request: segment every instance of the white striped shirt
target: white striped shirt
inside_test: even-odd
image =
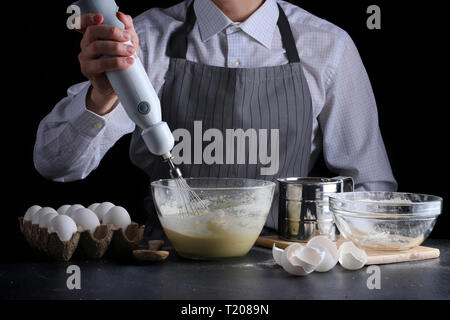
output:
[[[377,107],[369,79],[357,49],[349,35],[338,27],[288,2],[278,1],[286,14],[292,29],[312,97],[313,107],[313,124],[311,162],[312,166],[323,149],[326,165],[337,175],[354,177],[358,189],[394,191],[397,187],[389,162],[378,124]],[[98,166],[105,153],[123,136],[137,129],[120,104],[109,114],[100,116],[86,109],[85,102],[89,81],[69,87],[68,93],[41,122],[38,130],[34,153],[35,166],[41,174],[53,180],[62,182],[83,179]],[[243,23],[232,23],[211,0],[195,0],[194,8],[197,16],[197,22],[189,37],[187,60],[209,65],[226,67],[253,68],[282,65],[288,63],[277,26],[278,15],[277,0],[268,0]],[[150,9],[134,19],[135,28],[140,39],[141,57],[155,90],[160,93],[169,63],[166,49],[171,33],[185,21],[187,7],[192,0],[188,0],[167,9]],[[133,149],[130,154],[133,161]]]

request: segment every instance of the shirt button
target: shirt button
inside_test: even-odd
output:
[[[101,129],[103,128],[103,124],[100,122],[96,122],[92,124],[92,127],[96,129]]]
[[[234,67],[238,67],[240,65],[240,61],[236,59],[235,59],[231,61],[232,66]]]
[[[232,26],[229,28],[230,32],[234,32],[238,31],[239,27],[233,26]]]

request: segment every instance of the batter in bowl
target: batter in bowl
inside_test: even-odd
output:
[[[161,220],[165,233],[178,253],[183,257],[195,259],[204,259],[219,258],[238,257],[246,255],[252,247],[259,235],[264,225],[266,219],[265,215],[260,212],[261,208],[255,207],[250,210],[248,205],[233,206],[233,205],[227,206],[222,205],[210,207],[210,212],[196,216],[181,217],[175,214],[164,216]]]

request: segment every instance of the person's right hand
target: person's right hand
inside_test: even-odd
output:
[[[120,12],[117,15],[125,26],[125,30],[116,27],[103,25],[103,17],[99,14],[86,14],[81,17],[81,30],[77,30],[84,34],[80,44],[81,51],[78,57],[80,63],[81,71],[90,81],[92,86],[87,96],[86,101],[87,108],[100,115],[104,115],[110,112],[117,104],[118,99],[109,81],[105,75],[105,71],[123,70],[129,68],[134,62],[132,55],[139,51],[139,44],[138,37],[134,29],[131,17]],[[107,58],[98,58],[102,56],[110,56]],[[130,41],[132,45],[124,43]]]

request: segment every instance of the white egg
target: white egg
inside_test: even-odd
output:
[[[115,205],[113,203],[109,202],[104,202],[99,205],[98,205],[94,211],[100,221],[103,221],[103,219],[105,215],[111,208],[115,207]]]
[[[39,223],[39,227],[42,228],[49,228],[51,221],[54,217],[58,216],[58,213],[56,212],[49,212],[40,216]]]
[[[67,211],[71,206],[72,205],[65,204],[67,205],[63,205],[57,209],[58,214],[63,215],[65,215]]]
[[[89,209],[83,208],[77,210],[74,214],[72,214],[73,219],[76,223],[78,227],[79,226],[84,230],[88,230],[92,233],[94,233],[96,229],[100,224],[99,220],[93,211]]]
[[[73,204],[75,205],[71,205],[71,207],[66,211],[65,215],[69,216],[69,217],[73,218],[74,213],[78,210],[86,207],[82,206],[84,205],[78,204]]]
[[[360,269],[364,267],[367,261],[367,255],[365,251],[355,246],[353,242],[349,241],[342,244],[339,249],[339,262],[344,269],[351,270],[356,270]]]
[[[96,203],[92,204],[87,208],[93,211],[94,213],[95,211],[95,209],[101,204],[99,203]]]
[[[103,224],[112,224],[118,228],[120,228],[124,230],[131,224],[131,219],[127,211],[127,210],[122,207],[118,206],[114,206],[116,207],[111,208],[105,215],[103,219]]]
[[[277,247],[276,246],[274,242],[272,250],[273,257],[275,261],[278,265],[281,265],[281,257],[283,253],[284,250]]]
[[[24,217],[24,221],[32,221],[32,218],[35,213],[39,211],[42,207],[37,205],[33,205],[33,206],[29,208],[26,212]]]
[[[58,215],[51,220],[49,231],[51,233],[56,232],[59,236],[62,241],[69,241],[77,231],[77,228],[76,224],[73,219],[68,216],[64,215]]]
[[[325,253],[311,247],[307,247],[297,243],[295,243],[287,247],[284,251],[281,257],[281,265],[285,271],[293,275],[300,276],[304,276],[312,273],[323,260]]]
[[[53,213],[51,212],[58,213],[53,208],[49,207],[45,207],[40,209],[32,216],[32,224],[35,225],[33,224],[39,225],[39,221],[41,217],[42,216],[49,213]]]
[[[337,247],[335,243],[331,241],[328,237],[324,236],[316,236],[310,240],[307,244],[308,247],[312,247],[320,251],[325,253],[324,259],[321,264],[317,267],[315,271],[320,272],[327,272],[334,268],[337,263],[339,256]]]

